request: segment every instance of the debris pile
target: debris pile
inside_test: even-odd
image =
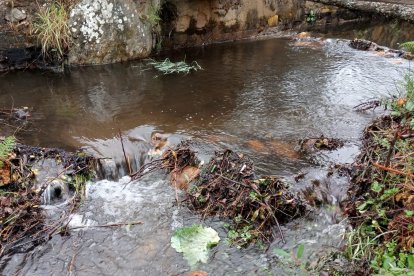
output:
[[[288,186],[280,179],[268,176],[260,178],[255,177],[252,161],[243,155],[238,154],[230,150],[225,150],[216,154],[202,171],[199,181],[189,190],[189,196],[192,208],[204,216],[217,216],[231,220],[229,227],[229,237],[233,244],[240,246],[245,246],[251,243],[262,242],[267,244],[277,237],[283,239],[283,235],[280,229],[279,223],[287,222],[304,214],[307,209],[306,203],[289,191]],[[280,235],[276,233],[277,227]]]
[[[230,150],[225,150],[216,153],[209,163],[201,168],[200,176],[187,191],[188,201],[191,209],[201,214],[204,218],[210,216],[218,216],[231,222],[228,226],[230,240],[237,246],[246,246],[252,243],[264,243],[268,244],[277,237],[284,239],[279,223],[287,222],[306,213],[308,205],[300,198],[289,191],[288,185],[278,178],[269,176],[259,178],[254,175],[253,162],[244,155],[240,155]],[[185,142],[174,149],[168,150],[161,159],[155,160],[145,165],[131,177],[137,179],[148,173],[157,169],[164,169],[172,175],[172,181],[175,182],[174,173],[182,172],[191,167],[197,166],[198,162],[194,153]],[[191,182],[195,178],[190,178],[187,182]]]
[[[169,60],[171,59],[166,58],[166,59],[162,61],[158,61],[151,59],[147,60],[147,65],[152,67],[163,74],[164,75],[174,74],[178,74],[182,73],[184,74],[188,74],[192,71],[195,71],[202,70],[202,67],[195,61],[194,61],[190,63],[186,63],[185,58],[183,61],[173,62]]]
[[[300,148],[302,152],[313,152],[319,150],[334,150],[343,146],[344,146],[344,142],[342,140],[334,138],[330,138],[324,137],[323,135],[317,138],[309,138],[303,139],[300,143]]]
[[[0,184],[0,257],[7,256],[17,252],[26,252],[43,241],[47,240],[50,236],[59,232],[67,219],[69,212],[63,212],[58,220],[46,226],[44,210],[41,207],[41,201],[42,193],[52,181],[46,181],[42,183],[35,184],[36,173],[32,168],[34,163],[47,158],[52,158],[64,165],[64,171],[62,171],[62,175],[73,177],[72,189],[76,190],[68,208],[72,210],[76,207],[81,195],[77,194],[79,188],[74,185],[83,185],[84,183],[75,183],[75,179],[82,177],[86,179],[90,178],[90,173],[92,158],[81,153],[70,153],[57,149],[48,149],[17,144],[13,148],[6,156],[2,158],[2,165],[0,168],[1,177]]]
[[[131,178],[134,180],[138,179],[151,172],[162,169],[166,170],[166,172],[172,175],[177,175],[181,173],[185,170],[189,168],[198,167],[199,161],[196,156],[196,152],[190,149],[188,142],[184,141],[173,149],[171,148],[165,151],[161,157],[143,165],[137,172],[131,174]]]

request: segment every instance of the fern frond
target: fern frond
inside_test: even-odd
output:
[[[406,42],[401,44],[401,48],[402,48],[407,51],[412,52],[410,53],[414,54],[414,41],[408,41],[410,42]]]
[[[16,142],[16,141],[15,137],[11,136],[7,136],[0,144],[0,169],[3,165],[3,162],[13,150],[15,146]]]

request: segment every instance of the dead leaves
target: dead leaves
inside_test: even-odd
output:
[[[10,184],[11,182],[11,173],[10,166],[9,162],[5,161],[4,163],[3,161],[3,165],[4,166],[0,167],[0,187],[2,187]]]

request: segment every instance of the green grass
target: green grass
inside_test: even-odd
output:
[[[68,24],[68,14],[64,5],[58,3],[54,3],[49,6],[40,8],[39,14],[37,13],[33,26],[34,33],[35,33],[42,48],[42,52],[44,56],[47,56],[50,51],[56,51],[59,57],[62,58],[68,49],[70,45],[71,41],[71,36]]]
[[[410,52],[410,53],[414,54],[414,41],[408,41],[410,42],[406,42],[401,44],[401,48],[405,49],[405,50]]]

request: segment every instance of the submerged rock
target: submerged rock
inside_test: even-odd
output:
[[[110,63],[146,57],[151,52],[152,46],[152,42],[151,27],[139,17],[139,11],[144,9],[146,6],[131,0],[124,0],[120,1],[110,0],[84,0],[73,7],[70,13],[69,25],[74,39],[69,55],[69,64],[101,64]]]
[[[367,40],[361,39],[355,39],[351,41],[349,45],[353,48],[358,50],[371,51],[375,51],[380,47],[375,43]]]

